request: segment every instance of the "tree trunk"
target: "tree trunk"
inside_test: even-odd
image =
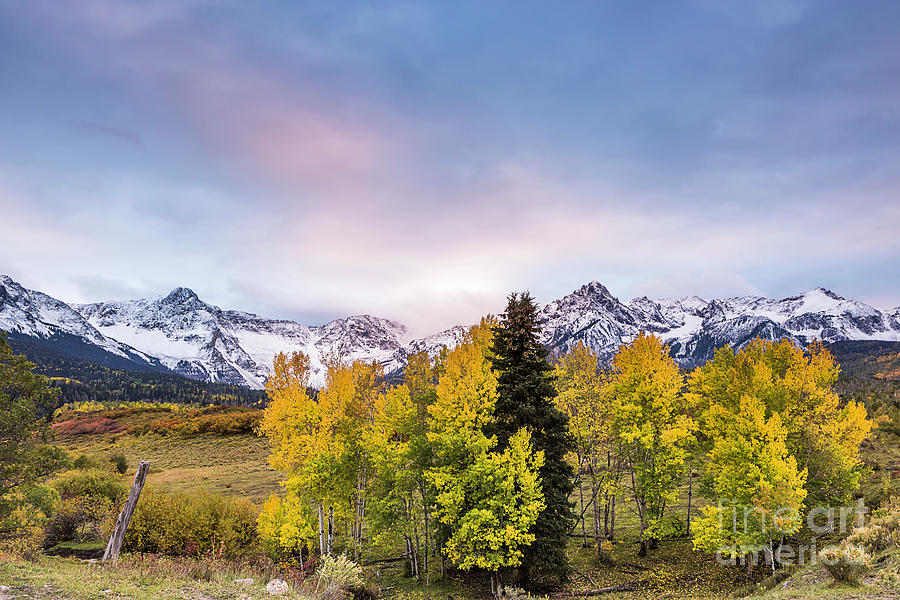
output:
[[[500,594],[500,588],[499,575],[497,571],[492,571],[490,581],[491,579],[491,593],[495,598],[499,598]]]
[[[334,531],[334,511],[333,506],[330,505],[329,508],[328,521],[327,542],[327,546],[326,550],[328,555],[332,555],[333,551]]]
[[[430,516],[428,507],[426,503],[424,494],[422,498],[423,502],[424,532],[425,542],[424,564],[423,565],[425,573],[425,581],[426,587],[430,585],[429,556],[431,549],[429,521]]]
[[[610,523],[608,537],[609,540],[613,540],[615,537],[615,528],[616,506],[616,497],[614,494],[611,498],[610,513]]]
[[[321,501],[318,505],[318,523],[319,541],[320,555],[324,557],[327,553],[327,547],[325,529],[324,507]]]
[[[691,525],[692,497],[692,490],[693,474],[692,463],[689,463],[689,477],[688,498],[686,518],[686,534],[689,538],[691,534]]]
[[[580,457],[578,459],[579,471],[577,475],[578,488],[579,494],[581,511],[580,515],[583,543],[583,547],[588,547],[588,541],[585,520],[585,507],[583,489],[583,480],[581,476],[582,464]]]

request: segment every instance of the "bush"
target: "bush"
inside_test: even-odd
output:
[[[99,462],[85,454],[80,454],[72,463],[72,467],[77,470],[81,470],[96,469],[100,467]]]
[[[865,549],[869,554],[876,554],[888,548],[896,543],[896,537],[890,529],[883,525],[874,523],[857,530],[846,539],[849,544],[857,545]]]
[[[819,553],[819,559],[836,582],[852,585],[858,585],[860,576],[865,572],[870,559],[869,555],[863,547],[848,544],[840,546],[833,546],[826,548]]]
[[[50,545],[65,541],[100,541],[107,538],[111,534],[119,507],[107,498],[102,496],[82,496],[63,499],[58,509],[47,529],[47,540]]]
[[[323,556],[322,561],[317,571],[317,596],[323,600],[342,600],[349,597],[366,596],[361,567],[343,555],[337,557]]]
[[[61,502],[46,530],[49,545],[65,541],[100,541],[111,532],[117,512],[128,490],[127,485],[111,472],[89,467],[87,470],[65,473],[49,484],[58,492]]]
[[[505,586],[501,588],[500,597],[503,600],[547,600],[548,596],[535,596],[520,588],[512,586]]]
[[[115,466],[116,471],[120,474],[125,474],[128,470],[128,461],[124,454],[118,453],[109,457],[109,462]]]
[[[128,486],[116,475],[110,472],[94,468],[66,473],[51,482],[51,486],[55,488],[63,499],[77,497],[103,497],[115,504],[121,503],[128,491]]]
[[[126,536],[125,546],[129,551],[160,553],[172,556],[196,556],[207,553],[230,557],[240,556],[256,550],[258,543],[256,521],[258,508],[248,500],[230,498],[204,492],[187,494],[183,493],[167,493],[148,487],[142,493]]]
[[[32,560],[36,559],[44,546],[46,525],[59,504],[59,495],[52,487],[38,484],[23,486],[4,498],[14,507],[8,515],[0,521],[0,553],[8,553]]]
[[[106,417],[94,416],[83,417],[55,423],[50,428],[59,435],[68,436],[94,435],[121,432],[124,428],[113,420]]]
[[[153,433],[161,435],[175,435],[190,436],[200,434],[229,435],[255,433],[262,418],[263,411],[243,408],[229,407],[205,407],[207,408],[190,410],[185,414],[178,414],[132,427],[128,433],[137,434]]]

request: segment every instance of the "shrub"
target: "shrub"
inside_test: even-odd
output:
[[[31,560],[36,559],[44,546],[46,525],[59,504],[59,494],[49,486],[39,484],[23,486],[3,498],[14,507],[7,516],[0,521],[0,553],[5,552]]]
[[[85,454],[80,454],[72,463],[72,467],[77,470],[81,470],[96,469],[100,468],[99,462],[93,458]]]
[[[190,410],[185,414],[174,415],[132,427],[128,432],[135,434],[155,433],[161,435],[178,435],[189,436],[201,434],[229,435],[255,433],[262,418],[262,411],[243,408],[227,407],[205,407],[207,408]]]
[[[361,567],[343,555],[337,557],[323,556],[322,561],[317,570],[317,588],[318,596],[323,600],[341,600],[353,596],[365,596]]]
[[[870,554],[876,554],[888,548],[896,543],[895,538],[890,529],[883,525],[874,523],[857,530],[846,539],[848,543],[862,547]]]
[[[59,435],[66,436],[96,435],[101,434],[122,432],[124,428],[110,418],[99,416],[85,416],[87,417],[76,418],[52,424],[51,429]]]
[[[79,541],[94,541],[103,539],[111,532],[117,512],[128,490],[127,485],[111,472],[94,468],[66,473],[49,483],[61,499],[59,506],[47,528],[48,543],[55,543],[72,540]]]
[[[120,474],[125,474],[128,469],[128,461],[125,455],[120,453],[116,453],[109,457],[109,462],[115,466],[116,471]]]
[[[125,544],[127,550],[142,552],[159,553],[175,556],[195,556],[209,552],[228,557],[240,556],[255,550],[258,542],[256,525],[257,507],[248,500],[231,498],[203,492],[195,493],[167,493],[148,487],[143,491],[126,535]]]
[[[520,588],[512,586],[503,586],[500,591],[500,598],[503,600],[547,600],[548,596],[535,596]]]
[[[47,529],[47,537],[49,545],[65,541],[98,541],[107,538],[111,533],[113,528],[118,506],[104,496],[82,496],[63,499],[59,507]]]
[[[848,544],[840,546],[831,546],[819,552],[819,559],[836,582],[852,585],[857,585],[860,577],[865,571],[870,560],[869,554],[860,546]]]
[[[57,490],[62,498],[85,497],[103,497],[115,504],[121,503],[128,491],[128,486],[113,473],[94,468],[81,471],[74,471],[66,473],[51,482],[51,486]]]

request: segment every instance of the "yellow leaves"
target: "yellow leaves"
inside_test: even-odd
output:
[[[806,352],[786,339],[776,342],[756,339],[736,354],[731,351],[718,351],[714,360],[697,370],[690,376],[688,398],[702,410],[701,420],[706,437],[714,441],[726,437],[747,410],[748,398],[752,398],[756,430],[767,429],[758,423],[776,415],[786,434],[783,445],[798,464],[808,469],[808,489],[815,502],[841,502],[847,499],[858,479],[859,445],[871,431],[872,425],[863,408],[853,403],[843,406],[833,387],[840,370],[827,348],[818,342],[811,344]],[[774,428],[771,424],[768,428],[770,436]]]
[[[569,428],[575,439],[578,456],[584,457],[595,451],[600,451],[603,445],[608,446],[611,417],[614,405],[613,398],[603,395],[603,378],[600,373],[598,357],[582,341],[574,346],[570,352],[560,356],[555,365],[554,372],[557,391],[556,403],[558,408],[569,416]]]
[[[308,460],[317,432],[319,417],[318,404],[308,395],[307,388],[309,377],[309,358],[300,353],[294,353],[290,356],[280,353],[275,357],[273,373],[265,385],[270,400],[263,417],[260,427],[260,434],[268,437],[273,449],[270,462],[274,468],[289,471]]]
[[[438,516],[442,523],[451,525],[451,532],[445,546],[446,555],[460,568],[466,570],[476,567],[494,571],[500,568],[519,565],[523,555],[522,549],[534,540],[535,534],[528,532],[545,506],[538,472],[544,461],[543,452],[533,453],[530,433],[523,428],[510,438],[509,445],[503,453],[481,451],[469,466],[453,475],[443,472],[434,473],[432,479],[439,492],[437,498]]]
[[[295,553],[304,547],[313,548],[316,532],[311,521],[310,507],[294,494],[287,494],[283,499],[273,493],[265,502],[258,518],[258,529],[262,542],[275,555],[289,555]]]
[[[483,319],[481,324],[473,327],[458,345],[443,356],[442,371],[437,384],[437,401],[428,408],[429,415],[430,441],[441,443],[443,433],[471,430],[479,430],[491,421],[497,398],[497,379],[487,358],[491,344],[490,321]]]

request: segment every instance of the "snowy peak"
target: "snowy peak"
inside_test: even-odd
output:
[[[177,287],[170,292],[163,300],[165,302],[171,304],[176,304],[188,302],[199,301],[199,298],[192,289],[184,287]]]

